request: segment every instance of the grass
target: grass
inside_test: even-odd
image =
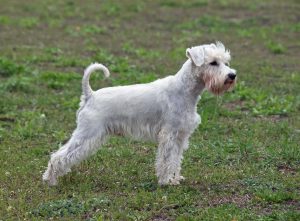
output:
[[[23,3],[19,1],[10,1],[0,7],[0,90],[1,94],[0,111],[0,220],[249,220],[300,220],[300,178],[299,174],[300,166],[300,94],[299,36],[298,5],[295,0],[279,1],[202,0],[184,1],[180,0],[147,2],[133,0],[96,2],[44,1],[31,0]],[[58,187],[50,188],[42,183],[41,177],[51,153],[67,140],[75,127],[75,116],[81,92],[81,79],[84,68],[92,62],[97,61],[107,65],[113,75],[106,80],[101,74],[92,74],[91,83],[93,88],[148,82],[176,72],[185,60],[185,49],[189,46],[221,40],[231,51],[233,58],[231,65],[238,71],[238,83],[235,89],[219,98],[205,92],[199,102],[198,111],[202,118],[202,123],[192,136],[189,149],[185,154],[182,173],[187,179],[178,187],[161,187],[157,185],[154,168],[156,146],[152,143],[134,141],[127,138],[113,137],[93,156],[78,166],[69,174],[61,178]]]

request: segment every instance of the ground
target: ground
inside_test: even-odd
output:
[[[107,1],[37,1],[0,0],[0,150],[0,220],[220,220],[300,220],[300,86],[300,44],[299,40],[300,24],[300,4],[295,0],[260,1],[224,0],[211,1],[207,0]],[[238,72],[238,83],[236,89],[218,98],[205,91],[198,106],[198,111],[202,118],[202,123],[193,135],[184,159],[182,172],[186,179],[180,186],[158,187],[154,167],[156,147],[153,143],[138,142],[123,138],[112,138],[91,158],[74,168],[73,172],[60,179],[59,186],[50,188],[42,183],[41,177],[51,153],[67,140],[75,126],[75,116],[81,92],[81,79],[84,68],[95,61],[105,64],[112,72],[110,79],[104,79],[101,73],[92,75],[91,84],[94,89],[110,86],[147,82],[177,72],[186,59],[185,48],[210,42],[221,41],[231,50],[232,58],[231,66]]]

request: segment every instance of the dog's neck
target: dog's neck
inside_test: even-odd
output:
[[[201,78],[199,72],[198,68],[194,65],[190,59],[188,59],[183,65],[181,69],[179,70],[175,76],[176,78],[182,85],[181,85],[185,93],[187,93],[193,97],[194,98],[198,100],[199,95],[201,95],[205,88],[205,84]]]

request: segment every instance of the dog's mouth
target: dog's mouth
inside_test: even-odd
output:
[[[233,80],[229,78],[227,78],[224,83],[224,85],[229,85],[235,83],[235,79]]]

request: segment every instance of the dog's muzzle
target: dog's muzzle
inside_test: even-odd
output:
[[[234,73],[229,73],[227,76],[227,78],[224,83],[225,84],[230,84],[234,83],[234,82],[236,78],[236,74]]]

